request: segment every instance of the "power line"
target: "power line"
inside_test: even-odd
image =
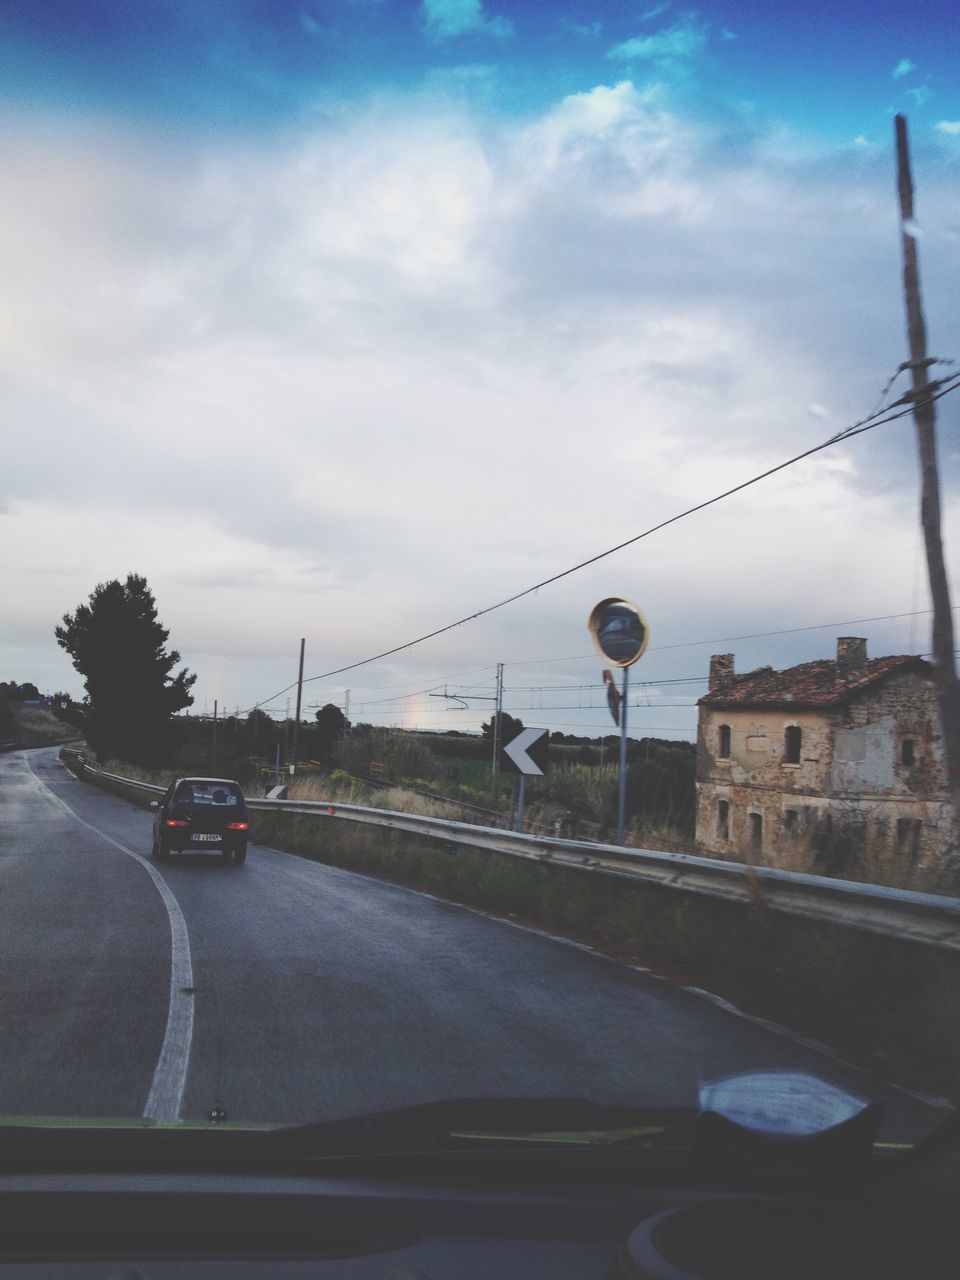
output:
[[[733,642],[741,640],[792,634],[823,629],[830,629],[867,623],[916,617],[932,614],[932,610],[927,609],[848,620],[841,620],[828,623],[786,628],[769,631],[670,644],[649,646],[647,652],[661,651]],[[594,652],[560,658],[544,658],[523,660],[505,663],[509,666],[530,665],[545,665],[549,663],[587,660],[600,661],[598,655]],[[652,683],[671,683],[671,681],[653,681]],[[953,605],[952,609],[960,609],[960,605]]]
[[[831,629],[881,621],[896,620],[929,615],[933,610],[926,609],[854,619],[753,633],[650,647],[648,652],[668,650],[734,642],[741,640],[793,634],[823,629]],[[605,689],[603,684],[582,684],[567,684],[526,686],[511,686],[505,691],[510,693],[559,691],[568,692]],[[452,678],[420,689],[411,691],[393,698],[373,698],[356,704],[355,711],[368,712],[370,708],[390,702],[403,701],[409,698],[434,691]],[[516,661],[504,664],[509,666],[530,665],[545,665],[549,663],[564,661],[597,660],[596,653],[558,658],[545,658]],[[638,682],[641,686],[652,687],[685,683],[703,683],[710,679],[708,675],[693,677],[662,679]],[[480,671],[493,670],[492,666],[470,669],[462,674],[468,675]],[[310,708],[320,704],[309,703]],[[953,609],[960,609],[960,605],[954,605]],[[465,695],[468,699],[471,695],[466,691]],[[478,685],[470,685],[467,690]]]
[[[739,640],[768,637],[845,626],[858,625],[864,623],[900,619],[930,614],[933,610],[919,610],[895,614],[841,621],[828,624],[819,624],[736,636],[650,647],[648,653],[655,649],[664,650],[694,647],[709,644],[727,643]],[[960,605],[954,605],[952,609],[959,609]]]
[[[622,550],[683,519],[693,515],[825,449],[870,430],[913,413],[918,405],[932,403],[953,391],[960,382],[960,374],[927,383],[928,396],[920,401],[914,392],[908,392],[883,410],[872,414],[822,442],[710,498],[692,506],[617,544],[500,601],[413,639],[366,658],[309,678],[304,683],[325,679],[356,669],[409,649],[511,604]],[[246,714],[292,689],[298,682],[294,682],[246,710]],[[889,411],[905,405],[896,414]]]

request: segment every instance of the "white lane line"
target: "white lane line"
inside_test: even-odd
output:
[[[167,1021],[162,1045],[143,1113],[144,1118],[163,1120],[179,1120],[192,1045],[194,997],[191,993],[194,985],[189,937],[184,916],[172,891],[151,862],[79,816],[68,803],[54,793],[35,773],[27,759],[27,767],[48,797],[79,823],[114,847],[137,861],[149,874],[166,908],[171,936],[171,977]]]

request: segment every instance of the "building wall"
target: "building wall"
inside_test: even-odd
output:
[[[721,709],[701,707],[698,735],[697,800],[697,844],[702,851],[741,860],[842,874],[845,868],[860,873],[864,862],[890,860],[922,867],[933,863],[953,845],[954,833],[947,795],[944,757],[933,683],[914,671],[895,676],[866,691],[842,709],[825,712],[772,709]],[[787,760],[786,729],[800,730],[799,761]],[[720,756],[722,725],[729,726],[729,759]],[[719,802],[728,805],[725,835]],[[912,757],[904,758],[904,741],[912,742]]]

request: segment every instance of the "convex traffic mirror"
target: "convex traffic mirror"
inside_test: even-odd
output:
[[[626,667],[637,661],[645,651],[648,641],[648,629],[646,621],[637,606],[625,599],[613,597],[605,599],[595,606],[590,616],[588,625],[596,647],[604,658],[618,667]]]

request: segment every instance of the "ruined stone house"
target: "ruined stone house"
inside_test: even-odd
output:
[[[778,672],[767,666],[735,675],[733,654],[712,656],[708,692],[699,702],[696,837],[701,851],[771,865],[798,865],[791,854],[804,847],[829,870],[842,872],[838,852],[888,855],[916,866],[931,865],[954,846],[954,832],[946,785],[946,767],[931,664],[913,655],[869,659],[864,638],[839,638],[836,658],[813,661]]]

